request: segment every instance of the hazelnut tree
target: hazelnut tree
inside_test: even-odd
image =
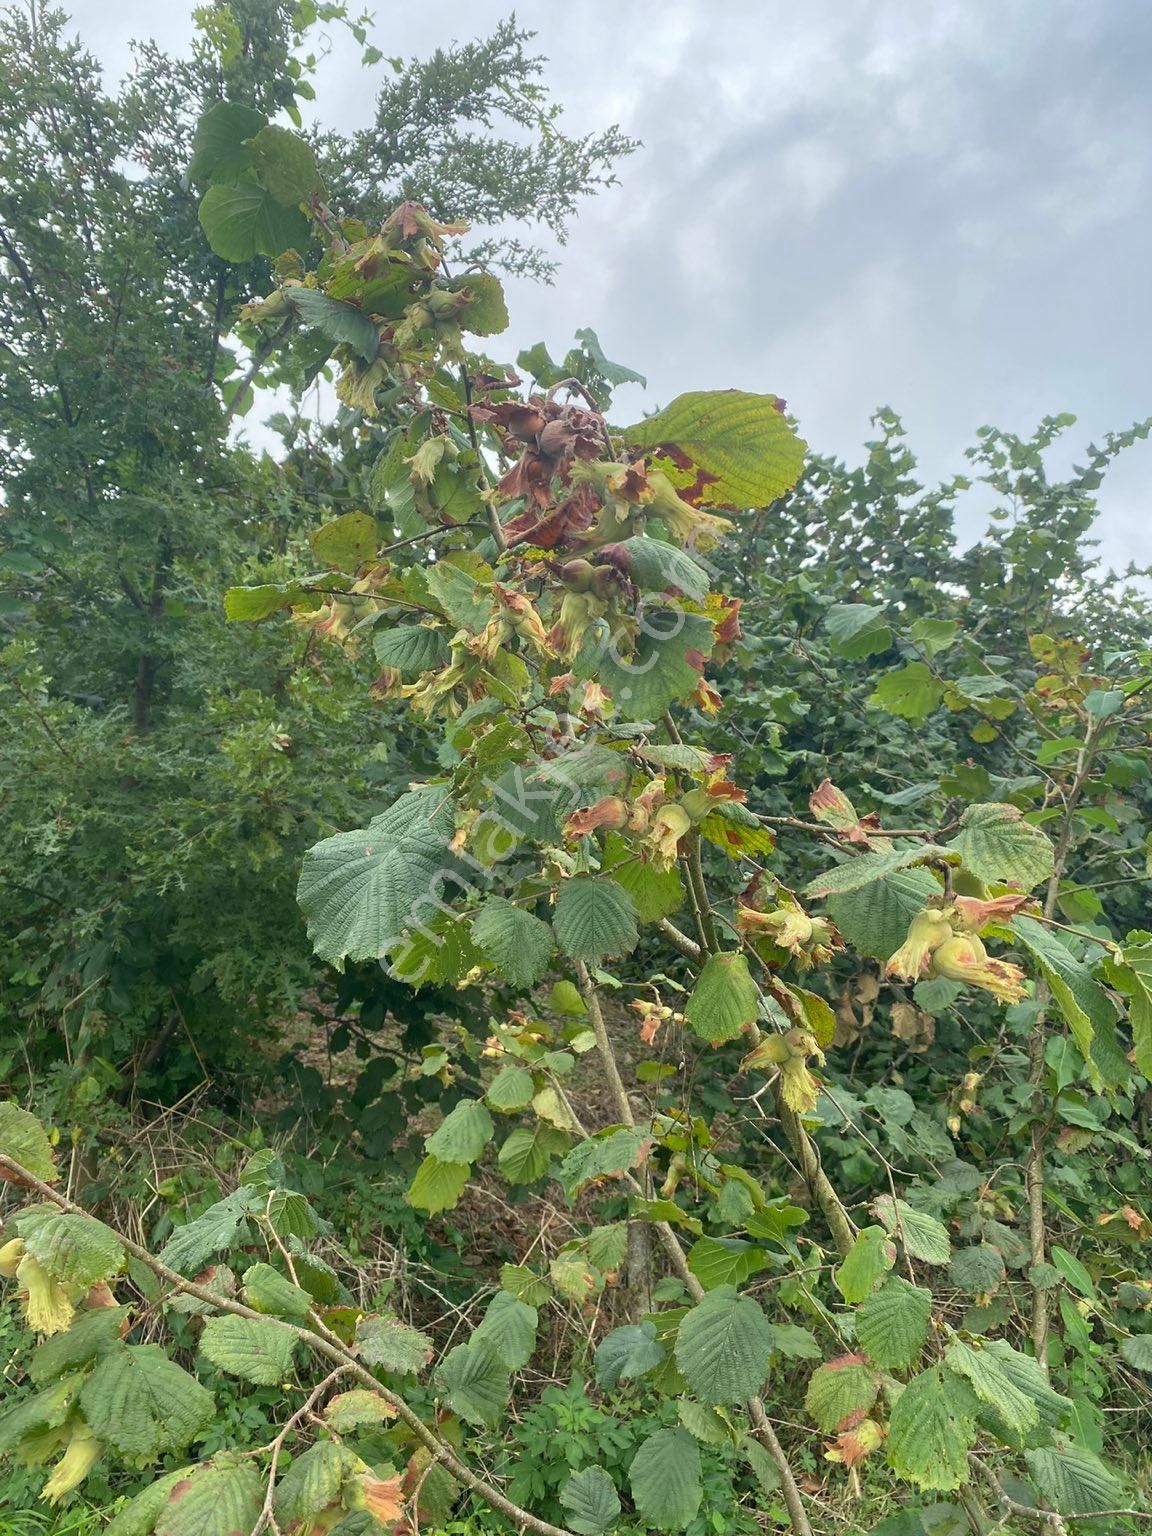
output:
[[[740,601],[718,588],[710,556],[797,481],[806,449],[775,395],[693,391],[632,426],[610,420],[603,357],[599,391],[541,358],[533,387],[479,350],[508,323],[500,281],[482,269],[449,270],[446,241],[462,230],[405,201],[374,229],[333,212],[308,145],[221,104],[201,121],[194,164],[206,237],[228,259],[274,256],[279,286],[243,320],[255,356],[298,347],[331,365],[342,409],[392,426],[371,477],[372,503],[327,522],[311,539],[311,568],[230,591],[231,620],[290,623],[374,662],[364,700],[401,700],[442,732],[438,774],[412,786],[366,826],[323,839],[305,857],[298,893],[317,955],[331,963],[376,960],[414,988],[487,979],[526,1000],[496,1011],[483,1046],[453,1034],[426,1050],[420,1070],[449,1086],[469,1052],[484,1076],[431,1130],[407,1200],[430,1216],[453,1208],[480,1164],[582,1211],[602,1191],[626,1203],[618,1219],[590,1220],[549,1262],[506,1264],[479,1326],[444,1352],[396,1316],[355,1307],[315,1248],[324,1221],[270,1153],[254,1156],[234,1191],[153,1253],[62,1194],[50,1134],[22,1108],[0,1105],[0,1170],[28,1199],[8,1223],[0,1263],[42,1341],[31,1364],[36,1390],[0,1415],[0,1449],[50,1466],[45,1497],[61,1498],[104,1456],[141,1468],[180,1458],[216,1413],[211,1392],[171,1358],[156,1324],[170,1307],[200,1318],[199,1351],[218,1371],[286,1389],[284,1421],[271,1444],[167,1470],[116,1515],[109,1536],[223,1536],[234,1531],[418,1531],[469,1497],[540,1536],[689,1526],[702,1504],[700,1445],[725,1445],[749,1469],[768,1517],[804,1536],[827,1530],[816,1480],[802,1471],[797,1426],[780,1422],[773,1384],[804,1361],[809,1427],[838,1477],[875,1476],[977,1531],[1115,1529],[1148,1517],[1126,1471],[1104,1460],[1091,1413],[1068,1389],[1077,1352],[1152,1368],[1152,1335],[1108,1319],[1114,1232],[1084,1233],[1080,1258],[1050,1241],[1046,1158],[1058,1098],[1120,1134],[1152,1065],[1152,937],[1103,940],[1059,907],[1076,820],[1115,753],[1147,739],[1148,654],[1123,653],[1097,674],[1076,647],[1037,636],[1046,671],[1024,703],[1054,743],[1042,803],[962,802],[932,825],[887,824],[825,780],[804,817],[765,817],[751,808],[738,757],[714,751],[709,721],[725,708],[714,671],[740,639]],[[938,1184],[909,1183],[886,1161],[890,1189],[862,1210],[835,1187],[814,1134],[832,1116],[872,1151],[867,1131],[821,1072],[837,1026],[825,979],[846,953],[877,961],[893,983],[983,994],[1022,1026],[1029,1053],[1014,1112],[1024,1151],[1022,1264],[1009,1250],[1011,1208],[963,1160],[937,1153]],[[624,1275],[632,1314],[594,1350],[600,1386],[643,1380],[675,1409],[672,1424],[654,1414],[622,1486],[596,1464],[574,1471],[560,1494],[564,1527],[509,1498],[481,1454],[525,1385],[544,1308],[577,1314]],[[766,1131],[763,1153],[747,1167],[693,1096],[716,1061],[729,1059]],[[918,655],[878,685],[897,714],[950,687],[940,632],[921,630]],[[580,1058],[595,1059],[612,1108],[606,1123],[584,1124],[569,1085]],[[969,1324],[955,1298],[1010,1293],[1014,1317],[995,1338]],[[794,889],[774,869],[783,837],[814,842],[823,868]],[[648,957],[629,1032],[604,1002],[635,952]],[[969,1077],[928,1128],[958,1136],[980,1086]],[[872,608],[836,617],[846,647],[880,622]],[[316,263],[289,247],[305,224],[320,237]],[[660,1041],[676,1040],[672,1063],[634,1058]],[[1089,1314],[1102,1321],[1104,1343],[1083,1344]],[[391,1458],[361,1452],[368,1431]]]

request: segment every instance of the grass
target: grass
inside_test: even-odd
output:
[[[102,1522],[98,1511],[85,1504],[76,1504],[72,1507],[56,1512],[31,1509],[0,1514],[0,1536],[88,1536],[100,1529]]]

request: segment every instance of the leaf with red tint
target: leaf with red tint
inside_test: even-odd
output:
[[[816,819],[835,831],[850,843],[859,844],[872,848],[877,846],[871,834],[879,829],[879,819],[874,812],[861,818],[850,799],[826,777],[809,798],[809,808]]]
[[[598,683],[592,680],[583,682],[581,700],[579,708],[581,714],[588,715],[602,715],[610,700],[610,694]]]
[[[717,644],[733,644],[743,637],[739,619],[739,613],[743,600],[739,598],[730,598],[710,593],[707,606],[711,614],[714,607],[720,610],[720,617],[713,616],[713,622]]]
[[[835,1449],[826,1453],[827,1459],[840,1461],[849,1468],[856,1466],[862,1459],[881,1445],[884,1437],[884,1431],[878,1423],[861,1412],[850,1416],[854,1422],[848,1423],[837,1436]]]
[[[663,442],[649,445],[649,452],[669,461],[672,465],[685,473],[695,472],[695,479],[686,486],[677,482],[676,490],[681,499],[693,507],[700,506],[708,486],[717,482],[720,477],[697,466],[693,458],[674,442]]]
[[[505,473],[498,485],[499,493],[508,499],[525,498],[540,507],[547,506],[551,498],[551,483],[555,470],[554,463],[534,450],[527,450],[510,470]],[[525,517],[526,513],[520,515],[519,521]]]
[[[635,504],[648,503],[652,498],[651,488],[649,487],[644,462],[629,465],[622,473],[612,477],[611,486],[614,494],[624,501]]]
[[[955,898],[954,907],[957,914],[963,921],[963,926],[969,931],[975,932],[992,922],[1006,919],[1027,906],[1036,906],[1034,900],[1026,893],[1010,893],[991,900],[981,900],[971,897],[960,896]]]
[[[509,546],[528,541],[544,549],[552,549],[572,536],[583,532],[591,526],[601,510],[600,498],[589,484],[580,484],[551,512],[543,511],[551,491],[550,480],[544,498],[536,497],[536,505],[531,505],[504,525],[505,538]],[[522,490],[514,494],[528,494]]]
[[[707,714],[717,714],[722,706],[722,697],[714,687],[707,681],[702,679],[693,696],[693,702],[696,708]]]
[[[711,800],[742,803],[747,801],[747,794],[745,790],[726,778],[721,773],[711,777],[703,787],[705,795]]]
[[[408,199],[399,205],[393,212],[389,221],[399,232],[403,238],[414,238],[420,233],[421,225],[416,215],[420,205]]]
[[[704,470],[699,469],[693,482],[689,486],[678,487],[678,492],[681,498],[693,507],[698,507],[705,503],[708,499],[706,494],[709,486],[718,483],[719,477]]]
[[[401,1519],[404,1512],[404,1498],[403,1479],[398,1475],[385,1480],[369,1473],[361,1477],[361,1486],[367,1511],[382,1525],[387,1526]]]
[[[672,1015],[672,1010],[657,1002],[642,999],[633,1001],[629,1006],[641,1016],[641,1027],[639,1037],[640,1042],[646,1045],[654,1044],[661,1028]]]
[[[809,807],[815,817],[835,829],[842,829],[855,825],[860,818],[851,800],[826,777],[809,797]]]
[[[1122,1221],[1133,1231],[1147,1235],[1152,1229],[1152,1223],[1130,1204],[1124,1204],[1118,1210],[1103,1212],[1097,1216],[1097,1224],[1102,1226],[1113,1222]]]
[[[590,807],[574,812],[564,823],[564,834],[567,839],[575,839],[585,836],[598,829],[620,830],[627,825],[629,814],[628,804],[622,797],[609,795],[603,797]]]

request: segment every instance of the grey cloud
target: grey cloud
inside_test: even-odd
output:
[[[620,412],[638,412],[688,387],[735,385],[784,393],[814,445],[855,458],[875,405],[900,409],[929,476],[962,468],[962,451],[985,420],[1025,433],[1042,414],[1071,409],[1081,420],[1055,458],[1062,467],[1089,438],[1152,412],[1152,99],[1146,89],[1152,53],[1152,7],[1067,0],[843,0],[835,6],[772,8],[757,0],[586,0],[580,7],[540,5],[523,13],[549,60],[548,75],[573,130],[619,120],[645,147],[621,168],[621,183],[588,205],[573,230],[554,289],[514,284],[509,352],[541,338],[562,349],[577,326],[592,325],[608,352],[649,375],[649,390],[620,396]],[[1109,560],[1152,562],[1152,445],[1135,448],[1104,489],[1099,534]],[[423,52],[448,38],[480,34],[508,9],[492,0],[447,0],[435,9],[398,8],[382,18],[378,39],[386,52]],[[76,13],[81,30],[114,71],[124,67],[128,35],[156,31],[170,44],[188,34],[183,20],[133,0],[109,8],[89,0]],[[337,32],[317,86],[325,119],[353,128],[370,116],[373,90]]]

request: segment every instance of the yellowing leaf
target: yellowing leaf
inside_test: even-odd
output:
[[[838,1430],[846,1419],[869,1410],[876,1399],[880,1385],[880,1378],[861,1355],[846,1355],[819,1366],[810,1378],[805,1404],[808,1412],[823,1432],[829,1433]]]
[[[349,512],[324,525],[312,534],[310,540],[313,553],[320,563],[351,575],[376,553],[378,534],[375,518],[360,512]]]
[[[51,1145],[44,1127],[36,1117],[10,1100],[0,1102],[0,1153],[10,1158],[43,1182],[52,1182],[56,1175]],[[0,1169],[0,1181],[16,1182],[16,1176]]]
[[[806,444],[796,436],[783,413],[782,402],[775,396],[730,390],[688,392],[677,397],[663,410],[622,432],[627,444],[659,453],[664,468],[684,499],[693,505],[739,510],[766,506],[794,486],[802,470]]]
[[[468,1162],[444,1161],[431,1152],[423,1160],[409,1189],[406,1198],[409,1205],[432,1214],[455,1207],[471,1174]]]

